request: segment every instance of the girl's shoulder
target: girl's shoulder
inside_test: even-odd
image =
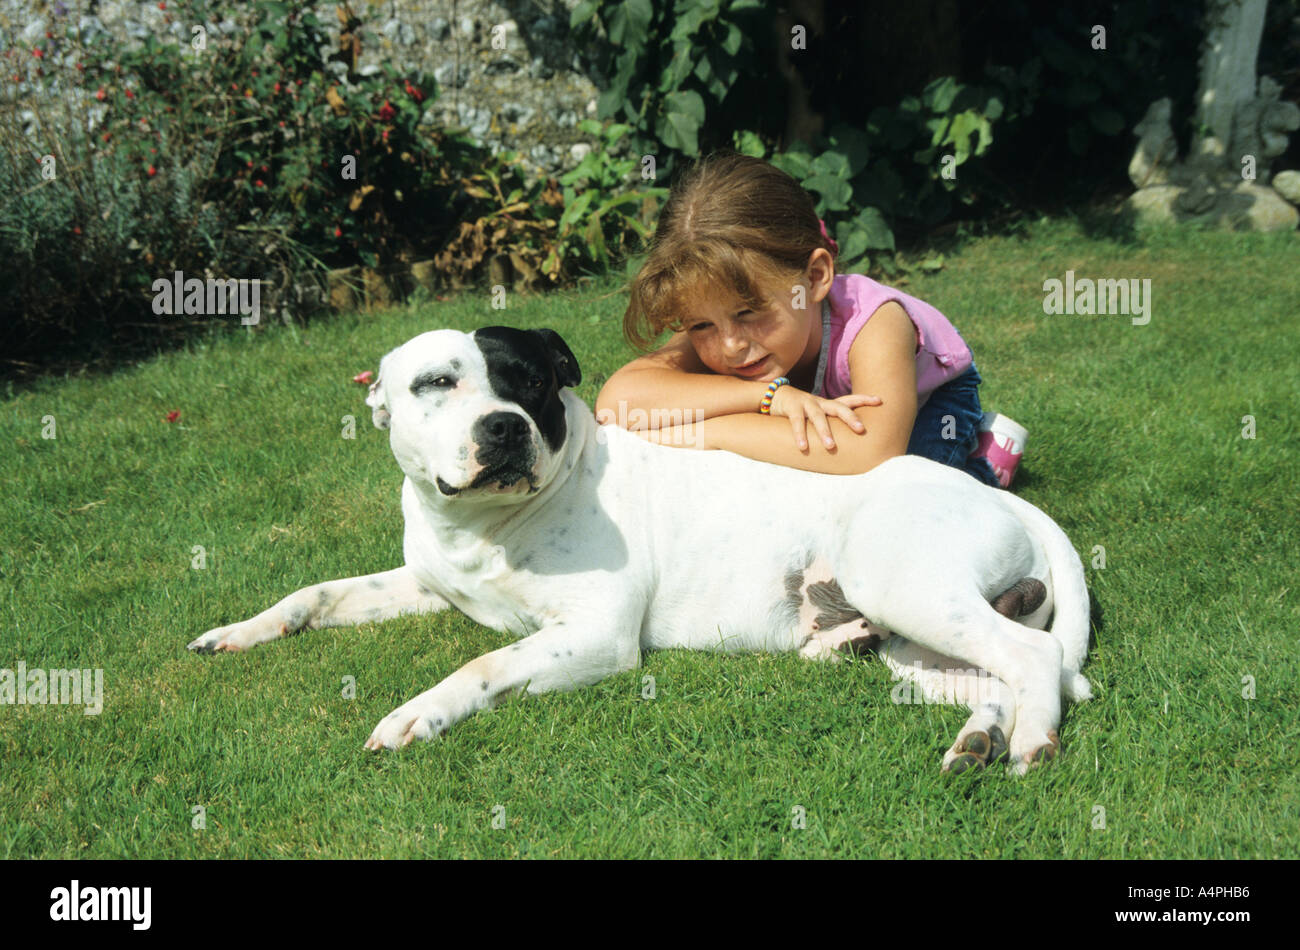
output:
[[[847,329],[855,334],[877,309],[890,300],[900,300],[907,296],[862,274],[841,274],[834,276],[828,298],[832,328],[841,331]]]

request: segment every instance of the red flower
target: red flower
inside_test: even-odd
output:
[[[254,182],[255,186],[260,188],[265,187],[264,182],[260,179],[256,179]]]
[[[378,112],[378,118],[382,121],[389,121],[395,116],[396,111],[386,99]]]
[[[74,226],[73,231],[74,235],[82,235],[82,229],[78,226]]]
[[[343,233],[341,229],[337,225],[334,231],[334,236],[337,238],[341,237]]]
[[[154,165],[150,164],[147,169],[147,174],[151,177],[155,176],[157,171]]]
[[[43,58],[44,53],[41,48],[38,47],[33,49],[33,55],[37,58]]]
[[[369,385],[373,380],[373,373],[368,370],[360,373],[353,377],[353,382],[364,385]]]
[[[277,81],[273,87],[274,92],[278,95],[281,91],[281,83]]]
[[[133,99],[134,95],[131,90],[127,89],[125,92],[125,96],[129,99]]]
[[[180,418],[180,410],[173,410],[166,415],[165,421],[169,423],[174,423]]]
[[[105,90],[101,87],[95,92],[95,98],[100,101],[104,100],[106,96]]]

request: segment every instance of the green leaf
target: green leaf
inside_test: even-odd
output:
[[[861,232],[865,239],[867,248],[874,250],[879,249],[892,251],[896,248],[892,231],[880,211],[873,207],[869,207],[862,210],[853,221],[853,227]]]
[[[957,82],[954,77],[946,76],[933,81],[926,86],[922,93],[921,99],[931,111],[937,113],[944,113],[948,111],[961,86]]]
[[[745,130],[733,132],[733,143],[735,150],[741,154],[752,157],[763,158],[766,153],[766,149],[760,137],[752,131]]]
[[[737,55],[741,48],[743,41],[743,35],[740,29],[733,23],[726,24],[727,33],[723,40],[721,45],[724,52],[731,56]]]
[[[852,195],[852,187],[848,179],[824,173],[818,173],[803,180],[802,184],[804,188],[816,192],[822,196],[822,201],[818,203],[819,214],[823,214],[827,211],[845,210]]]
[[[692,5],[687,9],[679,14],[668,37],[675,44],[688,41],[694,37],[706,19],[710,19],[707,15],[707,11],[698,5]],[[716,17],[716,9],[713,16]]]
[[[705,107],[702,97],[694,91],[682,91],[669,94],[664,100],[666,114],[656,131],[665,145],[693,156],[698,154],[698,130],[702,126],[705,115]]]
[[[847,162],[847,170],[849,177],[856,177],[866,165],[870,158],[870,137],[862,129],[840,122],[831,129],[830,138],[837,151],[843,155]]]
[[[611,42],[616,45],[631,50],[643,47],[649,31],[649,25],[653,16],[653,10],[650,0],[624,0],[616,8],[610,19],[608,32]]]
[[[569,24],[571,30],[590,22],[595,15],[600,3],[595,0],[581,0],[571,12]]]
[[[680,88],[696,66],[694,59],[689,53],[689,48],[687,44],[678,44],[675,48],[675,54],[661,72],[657,90],[662,93],[669,93]]]
[[[713,68],[708,56],[706,55],[700,57],[697,65],[694,70],[694,75],[702,84],[709,85],[714,76]]]
[[[585,191],[575,201],[566,207],[559,224],[559,229],[561,233],[565,232],[578,220],[585,214],[587,208],[591,203],[596,193],[592,191]]]
[[[597,101],[597,116],[602,119],[607,119],[615,116],[620,108],[627,102],[626,85],[621,88],[612,85],[600,94]]]
[[[842,222],[836,225],[836,234],[839,251],[836,262],[844,262],[857,259],[868,250],[868,240],[865,232],[857,228],[852,223]]]
[[[801,181],[810,174],[811,164],[811,157],[803,153],[795,152],[775,153],[769,160],[773,165],[782,170],[796,179]]]

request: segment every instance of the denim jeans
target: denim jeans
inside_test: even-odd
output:
[[[933,391],[924,406],[918,411],[906,453],[919,455],[966,472],[986,484],[999,488],[999,481],[986,459],[968,457],[976,446],[982,414],[978,391],[981,378],[973,363],[966,371]]]

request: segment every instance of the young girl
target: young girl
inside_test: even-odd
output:
[[[676,184],[662,213],[649,257],[632,283],[623,327],[629,340],[643,350],[664,328],[676,331],[660,349],[631,361],[611,376],[596,399],[598,421],[628,425],[627,419],[649,419],[640,436],[665,444],[727,450],[759,460],[830,474],[859,474],[898,454],[918,454],[966,471],[986,484],[1008,486],[1023,447],[1025,431],[1003,417],[982,414],[977,389],[980,382],[969,348],[944,316],[924,302],[859,275],[835,275],[833,257],[838,249],[815,214],[813,201],[792,177],[763,160],[724,152],[698,163]],[[807,438],[810,423],[818,438]]]

